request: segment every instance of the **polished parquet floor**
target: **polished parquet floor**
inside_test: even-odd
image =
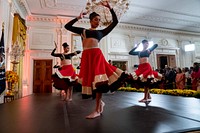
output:
[[[147,107],[144,103],[140,103],[137,101],[143,97],[143,93],[117,91],[113,94],[108,93],[103,95],[103,99],[106,104],[102,115],[95,119],[85,119],[85,116],[92,112],[94,108],[95,100],[89,99],[82,99],[80,92],[74,92],[72,102],[61,101],[59,94],[34,94],[8,103],[0,104],[0,133],[179,133],[200,132],[200,99],[186,97],[152,94],[152,101]]]

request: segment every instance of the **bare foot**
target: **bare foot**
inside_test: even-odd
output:
[[[100,113],[103,113],[103,111],[105,104],[102,100],[100,106]]]
[[[61,100],[64,101],[66,100],[66,97],[64,96],[62,96]]]
[[[143,102],[143,103],[147,102],[147,99],[142,99],[137,102]]]
[[[87,116],[86,115],[86,119],[93,119],[100,116],[100,112],[94,111],[94,112]]]
[[[151,98],[148,98],[147,101],[150,102],[151,102]]]
[[[112,92],[110,92],[110,94],[114,94],[116,92],[114,91]]]
[[[66,101],[71,102],[73,100],[71,99],[66,99]]]

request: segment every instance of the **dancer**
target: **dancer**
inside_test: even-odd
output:
[[[126,75],[123,71],[109,64],[105,59],[102,52],[99,47],[99,41],[109,33],[113,30],[114,27],[118,24],[118,20],[116,15],[113,9],[112,9],[107,1],[103,2],[101,2],[102,5],[110,9],[112,16],[113,21],[112,22],[109,26],[102,30],[95,29],[99,26],[100,22],[100,15],[94,12],[89,15],[90,23],[91,27],[90,29],[80,28],[82,27],[77,27],[71,26],[80,19],[82,19],[84,15],[86,15],[87,14],[83,12],[82,11],[78,17],[72,20],[65,25],[65,28],[68,30],[78,34],[81,35],[82,39],[83,51],[81,61],[81,67],[79,75],[79,80],[82,85],[82,93],[83,98],[86,98],[86,96],[92,96],[96,98],[96,105],[95,109],[90,115],[86,116],[86,118],[91,119],[100,116],[103,111],[103,108],[105,104],[102,100],[102,93],[106,93],[110,90],[112,92],[116,90],[120,87],[121,87],[123,80]]]
[[[64,51],[63,53],[55,53],[57,46],[55,42],[55,48],[52,52],[51,55],[55,57],[59,57],[61,60],[61,64],[60,66],[56,65],[53,67],[58,69],[56,71],[52,76],[53,81],[54,83],[54,87],[59,90],[61,90],[61,95],[63,100],[70,101],[72,101],[73,85],[73,83],[77,78],[75,71],[71,63],[71,58],[76,55],[80,53],[81,53],[81,51],[77,51],[73,53],[68,53],[70,49],[68,44],[66,42],[62,44]]]
[[[141,51],[134,51],[138,48],[139,44],[138,44],[128,53],[131,55],[138,55],[139,59],[139,65],[137,70],[136,70],[131,74],[134,80],[137,80],[142,82],[144,86],[144,98],[138,101],[141,102],[150,102],[151,100],[151,98],[149,90],[151,84],[159,80],[161,80],[162,76],[161,74],[155,71],[153,71],[151,66],[148,61],[148,59],[151,53],[151,52],[159,45],[155,44],[150,48],[148,50],[149,42],[147,40],[143,40],[142,42],[143,46],[143,50]]]

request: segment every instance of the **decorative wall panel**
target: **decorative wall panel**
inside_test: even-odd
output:
[[[48,49],[52,50],[54,47],[54,39],[55,41],[54,37],[54,33],[52,32],[53,33],[46,31],[45,33],[44,29],[42,32],[37,31],[33,31],[31,35],[32,37],[30,39],[30,49]]]
[[[128,53],[128,52],[130,49],[130,44],[129,46],[130,42],[128,36],[123,36],[123,35],[121,36],[114,36],[110,37],[110,44],[109,51],[107,52],[111,53],[115,53],[118,52],[122,53],[120,52],[124,53],[122,52]]]

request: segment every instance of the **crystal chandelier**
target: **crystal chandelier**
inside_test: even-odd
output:
[[[108,8],[101,5],[101,1],[102,2],[108,1],[110,5],[114,10],[118,18],[119,21],[120,19],[124,13],[128,10],[129,6],[129,0],[88,0],[86,6],[85,10],[86,9],[89,13],[95,12],[98,13],[101,17],[101,24],[105,26],[109,25],[112,21],[112,16]]]

